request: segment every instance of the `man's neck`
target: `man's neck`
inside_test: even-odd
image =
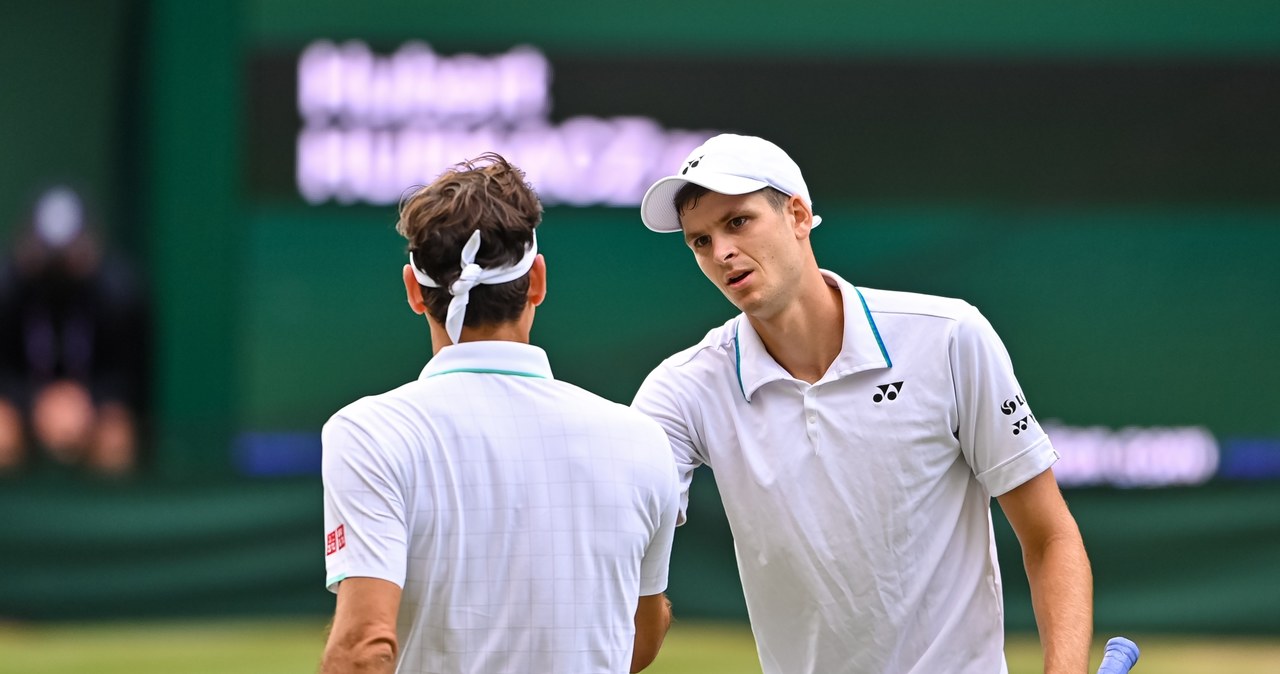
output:
[[[468,328],[464,327],[460,335],[459,343],[464,343],[484,341],[507,341],[528,344],[530,340],[530,329],[521,321],[513,321],[505,323]],[[433,324],[431,331],[432,335],[433,355],[438,354],[440,350],[453,344],[444,330]]]
[[[823,377],[842,349],[844,328],[844,316],[842,298],[839,288],[828,285],[823,277],[819,277],[817,283],[812,285],[794,302],[780,313],[767,319],[748,318],[769,353],[779,365],[794,377],[812,384]]]

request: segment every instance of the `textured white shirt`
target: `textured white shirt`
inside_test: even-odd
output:
[[[749,322],[741,314],[709,332],[702,342],[665,360],[645,381],[632,405],[662,423],[682,474],[682,520],[691,473],[701,463],[712,467],[732,531],[748,610],[765,674],[995,674],[1004,671],[1002,595],[990,515],[990,500],[1050,468],[1058,456],[1027,407],[1004,346],[982,314],[962,300],[855,288],[828,271],[823,274],[842,293],[844,316],[843,348],[822,379],[812,385],[792,377],[770,357]]]
[[[638,597],[664,591],[678,504],[676,470],[662,429],[645,416],[553,378],[543,350],[523,343],[485,341],[446,346],[427,364],[418,381],[349,404],[330,419],[322,432],[327,584],[333,591],[345,577],[385,578],[404,588],[397,626],[400,649],[396,672],[466,674],[611,674],[629,671]]]

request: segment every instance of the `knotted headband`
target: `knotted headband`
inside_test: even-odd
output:
[[[537,255],[537,241],[535,233],[523,257],[513,265],[484,269],[474,262],[481,243],[480,232],[477,228],[470,236],[461,252],[461,273],[458,279],[447,288],[453,297],[448,307],[445,323],[445,330],[454,344],[458,343],[463,325],[470,292],[477,284],[494,285],[510,282],[523,276],[530,270]],[[411,268],[419,284],[431,288],[444,287],[418,269],[410,251]]]

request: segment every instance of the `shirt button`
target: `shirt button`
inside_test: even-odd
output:
[[[812,424],[816,423],[817,420],[815,416],[809,416],[808,419],[808,423]]]

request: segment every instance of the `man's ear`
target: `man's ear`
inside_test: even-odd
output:
[[[529,273],[529,279],[528,302],[534,306],[538,306],[545,300],[547,292],[546,263],[542,254],[537,255]]]
[[[410,265],[406,264],[403,268],[403,279],[406,291],[408,303],[415,314],[425,315],[427,310],[426,306],[421,293],[421,288],[418,283]]]
[[[793,230],[798,238],[806,238],[813,225],[812,214],[811,210],[801,197],[797,195],[792,195],[785,206],[786,212],[794,218],[793,225]]]

